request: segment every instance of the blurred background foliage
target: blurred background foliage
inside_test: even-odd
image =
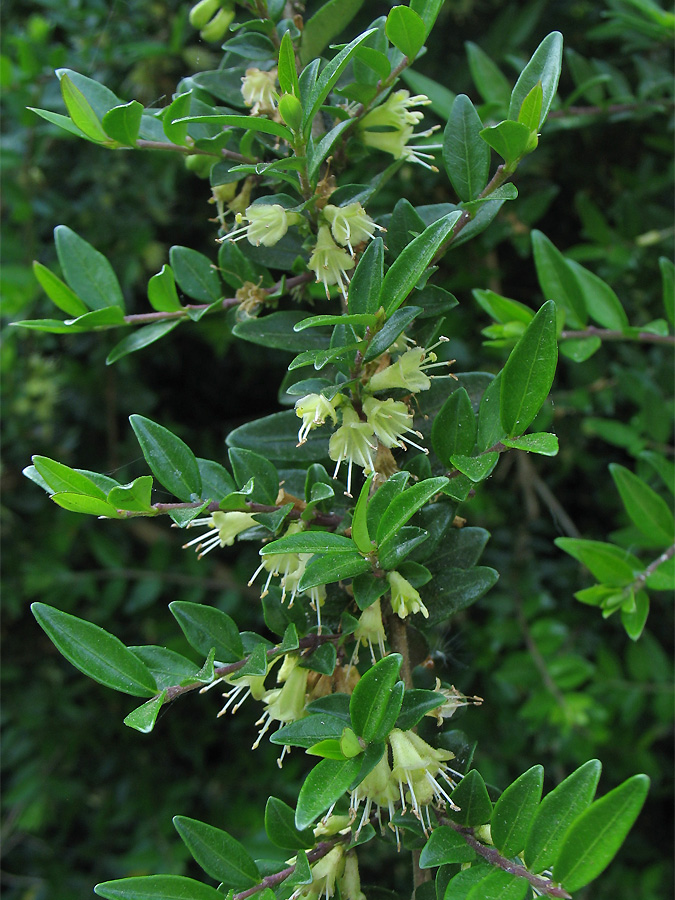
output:
[[[28,604],[37,599],[102,625],[130,644],[159,643],[189,653],[165,606],[174,599],[210,603],[236,614],[241,627],[265,627],[246,581],[254,569],[254,551],[243,545],[199,563],[163,521],[102,522],[60,511],[20,474],[33,453],[112,474],[124,483],[145,471],[126,419],[131,412],[145,414],[180,434],[201,457],[222,458],[226,433],[242,421],[278,410],[267,386],[284,376],[285,353],[248,353],[231,340],[225,316],[183,328],[157,346],[104,367],[115,334],[56,336],[10,328],[8,321],[52,314],[29,268],[33,259],[54,263],[52,228],[66,223],[110,258],[134,312],[146,310],[145,285],[177,243],[214,255],[208,182],[196,178],[173,153],[107,152],[57,131],[25,107],[62,108],[54,69],[65,65],[104,83],[123,98],[164,106],[181,77],[218,65],[219,57],[186,23],[189,4],[171,0],[137,4],[97,0],[5,1],[0,76],[3,98],[3,340],[2,369],[3,705],[2,888],[8,900],[64,900],[90,896],[94,882],[131,874],[191,872],[186,850],[172,829],[171,816],[180,813],[222,826],[263,853],[262,813],[268,793],[289,800],[307,767],[297,753],[277,772],[271,745],[251,753],[253,707],[232,718],[215,721],[219,697],[189,696],[167,711],[152,734],[144,737],[121,726],[130,703],[72,670],[34,623]],[[573,600],[573,592],[588,583],[579,565],[552,545],[561,533],[603,540],[627,522],[606,466],[618,461],[658,487],[642,451],[654,449],[672,461],[672,351],[667,346],[607,343],[583,364],[562,357],[552,398],[537,424],[559,434],[562,453],[555,459],[509,454],[462,514],[493,532],[482,561],[501,572],[500,582],[480,603],[455,618],[429,654],[437,672],[462,690],[485,697],[483,708],[456,715],[486,779],[501,787],[535,763],[545,764],[549,788],[589,757],[602,759],[604,791],[640,770],[653,780],[647,805],[617,862],[580,900],[663,899],[672,884],[672,597],[654,592],[648,628],[637,643],[630,642],[619,622]],[[546,33],[560,29],[567,45],[559,102],[537,150],[518,170],[519,200],[507,206],[490,230],[442,262],[443,284],[461,300],[446,324],[458,370],[498,370],[505,352],[481,346],[480,329],[490,323],[470,295],[473,288],[489,288],[537,308],[542,302],[528,240],[533,226],[613,286],[635,325],[663,316],[658,257],[672,254],[672,98],[672,54],[667,15],[649,0],[528,0],[447,0],[418,73],[482,102],[466,58],[484,59],[465,43],[477,45],[509,79]],[[455,200],[446,178],[407,166],[379,196],[371,214],[386,214],[401,195],[414,203]],[[394,4],[365,3],[356,29]],[[364,881],[379,861],[363,859]]]

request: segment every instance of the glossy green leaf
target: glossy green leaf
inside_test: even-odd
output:
[[[378,552],[378,560],[381,568],[388,570],[398,569],[408,555],[428,539],[428,532],[423,529],[412,526],[403,526],[394,534],[381,543]]]
[[[537,146],[533,142],[531,133],[525,124],[509,120],[505,120],[496,125],[483,128],[479,133],[482,140],[499,154],[504,160],[508,169],[512,171],[519,160]]]
[[[321,584],[328,584],[348,578],[352,578],[371,570],[371,563],[355,550],[349,553],[330,553],[308,563],[298,585],[300,591],[304,591]]]
[[[510,100],[511,85],[494,61],[477,44],[470,42],[465,42],[465,46],[470,73],[476,87],[483,100],[487,103],[494,103],[506,110]]]
[[[529,869],[534,872],[540,872],[553,865],[558,857],[563,842],[570,826],[592,802],[601,772],[601,763],[597,760],[590,760],[573,772],[542,800],[532,823],[525,847],[524,858]]]
[[[144,646],[129,646],[129,650],[146,665],[151,672],[160,690],[174,685],[196,680],[199,668],[196,664],[181,654],[164,647],[155,645],[146,645]]]
[[[342,535],[338,535],[331,532],[315,531],[305,531],[280,538],[263,546],[260,551],[261,556],[284,553],[325,553],[338,554],[353,553],[356,547],[353,540]]]
[[[400,712],[395,726],[403,731],[413,729],[427,713],[437,708],[446,702],[445,696],[436,691],[421,689],[413,689],[405,691]]]
[[[483,779],[476,770],[472,769],[465,775],[451,794],[452,801],[458,806],[460,810],[448,809],[447,814],[455,821],[464,826],[476,826],[489,823],[492,813],[492,805]]]
[[[106,501],[106,492],[90,478],[78,471],[58,462],[42,456],[33,456],[32,461],[37,471],[53,493],[60,493],[64,492],[80,494]]]
[[[84,95],[75,85],[67,75],[63,74],[60,79],[60,85],[64,103],[73,122],[87,137],[96,142],[105,142],[110,139],[104,130],[98,117]]]
[[[423,46],[427,33],[427,29],[423,20],[414,10],[409,7],[399,5],[393,7],[388,14],[385,27],[385,32],[390,42],[408,58],[409,62],[413,61]]]
[[[52,501],[63,508],[73,512],[101,517],[112,518],[119,518],[116,508],[107,502],[95,497],[87,496],[79,493],[57,492],[51,495]]]
[[[477,449],[482,453],[493,447],[505,437],[505,431],[501,421],[500,405],[501,395],[501,383],[502,375],[500,371],[495,378],[489,383],[482,396],[479,407],[477,433]]]
[[[177,95],[172,101],[164,110],[162,116],[162,125],[164,133],[169,141],[180,146],[186,145],[186,140],[188,133],[188,123],[184,118],[189,115],[190,110],[192,91],[188,91]]]
[[[153,730],[157,717],[166,697],[166,689],[162,692],[128,714],[123,721],[124,724],[142,733],[149,733]]]
[[[45,292],[56,306],[70,316],[77,317],[87,313],[88,308],[76,294],[59,278],[46,267],[34,260],[33,265],[33,271],[36,278]]]
[[[503,324],[515,321],[520,322],[526,325],[532,320],[534,313],[530,308],[519,302],[502,296],[491,290],[483,289],[476,289],[471,292],[480,306],[496,321]]]
[[[324,740],[340,740],[345,727],[345,720],[329,714],[310,714],[303,718],[280,728],[270,736],[270,742],[279,745],[285,745],[301,747],[307,749]]]
[[[574,270],[564,256],[542,232],[533,229],[531,238],[537,275],[544,296],[550,300],[554,300],[559,310],[559,328],[565,318],[573,328],[584,328],[587,321],[588,313],[582,289]]]
[[[153,483],[152,476],[146,475],[137,478],[129,484],[112,488],[107,497],[108,502],[118,509],[145,512],[150,511],[152,507],[151,495]]]
[[[32,603],[31,609],[39,624],[65,658],[86,675],[103,685],[134,696],[146,697],[153,696],[157,691],[157,686],[148,668],[117,638],[98,626],[48,606],[42,603]]]
[[[584,539],[566,538],[557,538],[554,543],[565,552],[569,554],[586,566],[598,581],[615,586],[622,586],[632,583],[643,568],[640,560],[624,549],[609,543]]]
[[[380,304],[384,306],[388,317],[405,301],[443,243],[450,235],[456,223],[462,215],[461,211],[454,211],[432,223],[404,249],[391,266],[384,277],[380,293]]]
[[[637,641],[642,634],[649,614],[650,602],[648,594],[644,591],[637,591],[634,596],[634,603],[633,608],[626,608],[625,603],[621,610],[621,621],[627,634],[633,641]],[[675,585],[675,578],[671,578],[668,590],[672,590]]]
[[[374,475],[370,475],[365,481],[360,492],[354,511],[352,518],[351,533],[353,542],[361,553],[368,554],[373,550],[373,545],[370,538],[367,521],[367,510],[369,495]]]
[[[365,610],[390,589],[385,578],[375,576],[371,573],[367,572],[354,578],[352,582],[352,589],[355,601],[360,610]]]
[[[468,845],[462,835],[449,826],[439,826],[433,830],[420,855],[419,864],[421,868],[429,868],[449,864],[457,864],[474,861],[476,857],[475,851]]]
[[[408,67],[401,72],[401,78],[413,94],[424,93],[430,100],[429,109],[443,120],[448,119],[456,94],[444,85],[433,79]],[[420,9],[416,9],[423,19],[426,18],[424,12]],[[419,1],[426,3],[426,10],[432,6],[424,0]],[[437,5],[440,0],[433,0],[433,6]]]
[[[628,318],[620,301],[613,289],[606,282],[574,260],[565,259],[567,266],[576,279],[587,310],[590,317],[602,327],[612,330],[621,330],[629,325]]]
[[[529,769],[508,786],[496,802],[490,823],[492,840],[502,855],[508,857],[516,856],[524,849],[532,821],[541,799],[544,770],[540,764]]]
[[[308,156],[307,175],[313,185],[320,171],[321,165],[331,152],[335,146],[340,140],[344,132],[350,129],[353,125],[353,120],[349,118],[338,123],[318,140],[315,144],[311,139],[308,145]]]
[[[223,895],[214,888],[187,877],[176,875],[154,875],[150,876],[135,876],[109,881],[96,885],[94,889],[95,893],[109,900],[222,900]]]
[[[381,517],[377,530],[377,543],[380,545],[399,530],[404,524],[436,494],[440,492],[448,482],[447,478],[442,476],[424,480],[407,489],[392,500]]]
[[[69,286],[91,310],[97,310],[109,307],[118,307],[124,311],[124,300],[118,280],[108,260],[98,251],[65,225],[58,225],[54,231],[55,244],[62,271]]]
[[[452,392],[439,411],[434,420],[431,434],[431,438],[434,451],[443,465],[450,467],[450,458],[456,454],[469,455],[473,450],[476,439],[477,429],[476,417],[466,389],[462,387]]]
[[[443,147],[443,157],[445,168],[452,185],[460,199],[466,201],[476,199],[487,184],[489,174],[490,154],[487,144],[480,136],[483,126],[482,122],[471,101],[466,95],[461,94],[456,97],[444,132]]]
[[[471,888],[466,896],[466,900],[525,900],[529,895],[530,888],[527,880],[503,870],[494,870]]]
[[[177,321],[164,321],[146,325],[124,338],[111,350],[106,359],[106,365],[113,364],[123,357],[146,347],[159,340],[173,330],[180,323]]]
[[[363,0],[328,0],[305,22],[301,42],[301,59],[304,64],[320,56],[325,47],[351,22],[363,4]]]
[[[509,437],[521,435],[530,424],[547,398],[552,385],[557,362],[556,321],[555,303],[548,300],[537,313],[509,356],[501,375],[500,412],[502,424]]]
[[[635,775],[606,795],[593,803],[574,821],[566,835],[553,869],[553,879],[561,883],[569,891],[577,891],[594,879],[607,867],[618,851],[639,814],[647,796],[650,782],[646,775]]]
[[[182,307],[176,289],[175,279],[171,267],[165,264],[160,271],[149,279],[147,289],[148,299],[153,309],[162,312],[179,311]]]
[[[176,280],[180,288],[191,298],[208,303],[216,301],[223,296],[221,282],[210,260],[204,255],[190,248],[179,246],[171,246],[169,253],[171,266]]]
[[[230,447],[228,454],[234,477],[235,482],[241,489],[252,477],[254,481],[254,486],[250,499],[261,504],[274,505],[279,492],[279,477],[276,467],[264,456],[246,448]]]
[[[299,793],[295,817],[296,827],[301,831],[309,826],[336,801],[343,795],[361,768],[361,761],[359,756],[342,761],[325,759],[318,763],[311,771],[305,779]]]
[[[296,465],[328,458],[328,437],[324,435],[320,429],[311,430],[306,442],[298,447],[298,431],[300,422],[293,409],[257,419],[230,432],[227,439],[228,446],[244,447],[265,455],[268,459],[276,461],[293,461]]]
[[[489,452],[473,457],[457,454],[453,455],[450,460],[451,466],[465,475],[473,482],[478,483],[488,477],[495,467],[499,460],[499,452]]]
[[[524,124],[531,132],[538,133],[543,100],[543,91],[541,82],[537,82],[524,99],[518,114],[518,122]]]
[[[132,415],[129,419],[146,461],[151,470],[159,482],[181,500],[188,502],[199,498],[201,491],[201,477],[195,456],[182,440],[164,427],[140,415]]]
[[[81,138],[92,140],[79,128],[75,124],[69,116],[65,116],[51,111],[30,107],[26,108],[40,117],[51,124],[55,125],[69,133]],[[99,143],[97,140],[93,143]]]
[[[268,659],[266,648],[270,644],[262,638],[261,642],[256,644],[253,649],[249,654],[244,665],[239,669],[232,673],[231,678],[234,681],[240,678],[252,676],[257,677],[266,675],[268,668]],[[256,639],[259,636],[255,635]]]
[[[230,617],[219,609],[186,601],[174,601],[169,604],[169,608],[178,622],[189,644],[205,656],[214,647],[218,662],[229,663],[241,660],[244,654],[242,642],[236,625]]]
[[[382,659],[368,670],[357,683],[350,700],[350,715],[354,732],[369,742],[374,740],[386,718],[388,705],[391,693],[398,679],[402,658],[400,654],[393,653]]]
[[[182,117],[175,120],[174,124],[202,124],[228,128],[238,128],[248,131],[260,132],[280,137],[290,143],[293,139],[293,134],[288,128],[268,118],[245,115],[215,114]]]
[[[174,816],[173,824],[195,860],[207,874],[223,883],[226,887],[238,889],[247,889],[258,883],[262,877],[255,862],[243,846],[226,832],[203,822],[182,816]]]
[[[648,576],[646,580],[646,586],[654,590],[672,590],[675,586],[675,559],[672,557],[664,560]]]
[[[467,900],[468,895],[474,886],[480,886],[485,879],[494,872],[494,868],[488,864],[481,863],[475,864],[465,869],[454,875],[447,884],[443,900]]]
[[[549,433],[538,433],[534,434],[530,434],[515,438],[505,438],[501,441],[506,447],[539,454],[547,456],[553,456],[557,455],[559,449],[559,445],[557,436]]]
[[[115,107],[107,112],[102,120],[103,129],[108,136],[124,146],[135,146],[138,139],[143,111],[143,105],[135,100],[126,104]]]
[[[429,618],[425,620],[425,626],[432,627],[447,619],[455,613],[470,606],[491,589],[499,578],[498,572],[493,568],[482,566],[465,569],[434,565],[434,560],[429,560],[427,565],[433,576],[433,580],[427,585],[422,593],[422,598],[429,612]]]
[[[675,539],[675,519],[671,510],[663,499],[639,477],[623,466],[614,463],[609,466],[613,478],[619,492],[626,511],[633,522],[654,545],[661,546],[672,544]]]
[[[562,66],[563,37],[559,32],[552,32],[544,38],[520,75],[512,91],[509,108],[508,119],[517,120],[523,103],[525,99],[539,81],[542,86],[542,104],[539,122],[539,127],[545,121],[556,93]]]
[[[277,76],[281,90],[296,97],[300,96],[298,77],[296,66],[295,52],[292,39],[290,34],[287,30],[283,36],[279,47],[278,64],[278,69]]]
[[[413,306],[407,306],[393,312],[378,332],[374,336],[363,356],[365,362],[371,361],[388,350],[397,339],[409,326],[415,318],[422,314],[423,310],[419,307]]]
[[[238,337],[258,345],[295,352],[327,348],[329,340],[328,332],[324,330],[312,329],[306,333],[301,333],[301,329],[296,330],[295,326],[314,317],[308,317],[305,312],[294,310],[275,312],[267,315],[238,322],[232,329],[232,333]]]
[[[316,840],[311,829],[298,830],[295,825],[295,812],[287,803],[271,795],[267,802],[265,810],[265,829],[268,837],[273,844],[286,850],[310,849],[315,845]]]
[[[395,497],[402,493],[406,486],[410,478],[410,473],[405,471],[401,471],[393,474],[385,483],[380,486],[370,500],[368,505],[367,518],[368,528],[371,535],[377,533],[379,523],[384,513]]]
[[[583,362],[588,359],[598,351],[602,345],[602,341],[596,336],[589,336],[588,338],[580,339],[562,339],[559,347],[560,353],[578,363]]]

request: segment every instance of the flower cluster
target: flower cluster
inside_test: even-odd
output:
[[[414,127],[423,119],[423,113],[413,107],[430,105],[431,101],[423,94],[413,96],[406,90],[400,90],[390,94],[386,101],[366,114],[359,122],[358,131],[361,140],[366,145],[390,154],[396,159],[403,159],[413,163],[417,163],[432,171],[438,171],[436,167],[424,160],[432,160],[434,156],[408,144],[412,139],[428,137],[441,126],[435,126],[422,132],[414,133]]]
[[[373,238],[377,230],[385,230],[369,217],[359,202],[353,202],[342,207],[327,204],[322,210],[316,245],[310,257],[308,265],[315,275],[317,282],[323,283],[328,298],[330,296],[329,287],[337,284],[346,302],[347,296],[346,287],[349,283],[347,272],[354,268],[355,247]]]
[[[385,752],[379,762],[359,785],[350,794],[350,814],[353,822],[356,818],[360,805],[364,806],[356,833],[369,821],[373,806],[382,828],[381,814],[384,809],[392,820],[398,802],[403,813],[409,807],[426,832],[431,829],[429,806],[433,803],[457,808],[439,779],[443,780],[450,790],[454,789],[461,775],[450,768],[446,762],[455,757],[452,752],[434,748],[412,731],[404,731],[394,728],[388,736]],[[392,826],[399,842],[399,834],[396,825]]]
[[[367,900],[361,889],[360,877],[356,853],[352,850],[347,851],[343,843],[338,843],[324,856],[311,866],[312,880],[310,884],[299,886],[291,896],[290,900],[299,900],[303,898],[310,900],[318,900],[323,897],[327,900],[336,895],[336,890],[341,900]]]
[[[244,213],[236,213],[236,222],[241,226],[219,240],[237,241],[246,238],[251,245],[270,247],[279,242],[285,235],[290,225],[297,224],[301,218],[298,213],[288,212],[279,204],[256,203],[247,207]]]
[[[299,655],[287,654],[277,676],[277,683],[283,686],[265,692],[262,698],[265,705],[265,709],[261,717],[257,720],[256,725],[261,725],[257,738],[252,746],[255,750],[275,720],[284,725],[303,717],[306,703],[307,681],[310,669],[299,667]],[[279,761],[280,766],[287,749],[285,746]]]

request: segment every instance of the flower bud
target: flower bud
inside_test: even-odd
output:
[[[391,589],[391,603],[392,609],[402,620],[410,614],[421,612],[424,617],[428,619],[429,613],[416,589],[402,576],[397,571],[391,571],[387,573],[386,577]]]
[[[231,24],[235,16],[235,11],[231,8],[224,8],[219,10],[212,20],[205,25],[200,31],[200,35],[202,39],[208,42],[216,43],[222,40],[228,31]]]
[[[278,107],[282,120],[290,127],[293,132],[297,133],[301,131],[303,115],[303,109],[300,100],[292,94],[284,94],[279,101]]]
[[[191,26],[196,29],[200,29],[204,27],[216,13],[220,6],[220,0],[201,0],[191,8],[189,15],[189,21]]]

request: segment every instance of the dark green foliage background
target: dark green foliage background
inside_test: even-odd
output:
[[[201,457],[223,458],[226,433],[243,421],[278,410],[268,386],[284,376],[286,354],[251,353],[231,340],[226,321],[217,317],[188,327],[108,369],[103,364],[115,335],[56,336],[5,328],[2,362],[3,427],[3,891],[8,900],[61,900],[90,896],[94,882],[130,874],[195,872],[170,822],[181,813],[228,829],[258,855],[269,854],[262,826],[263,804],[270,793],[291,802],[308,767],[299,752],[286,761],[281,777],[268,744],[252,753],[254,705],[217,722],[218,696],[190,696],[166,711],[152,735],[142,736],[120,724],[131,707],[127,699],[85,679],[60,657],[27,610],[36,599],[105,626],[128,644],[159,643],[189,653],[166,606],[174,599],[207,602],[235,615],[241,628],[262,626],[257,594],[244,586],[254,568],[255,550],[245,545],[198,563],[162,521],[102,522],[60,511],[20,475],[34,453],[113,474],[123,483],[146,471],[126,419],[131,412],[147,415],[179,433]],[[438,672],[461,689],[485,697],[484,707],[457,716],[458,727],[478,743],[477,762],[487,781],[501,787],[535,763],[545,764],[549,789],[584,760],[597,755],[605,764],[601,792],[640,770],[653,779],[649,800],[622,853],[598,883],[578,897],[657,900],[670,890],[672,598],[655,593],[647,633],[634,645],[617,622],[575,602],[571,594],[585,584],[580,567],[553,547],[566,514],[583,536],[602,540],[626,523],[606,465],[616,461],[634,469],[637,450],[651,446],[672,454],[672,354],[669,348],[607,344],[581,366],[562,357],[553,395],[537,423],[558,433],[562,452],[554,459],[508,456],[462,514],[493,533],[482,561],[501,572],[500,582],[478,605],[456,617],[430,653]],[[518,171],[519,200],[507,206],[491,230],[444,259],[440,282],[460,298],[446,325],[457,370],[498,370],[504,354],[481,347],[479,330],[488,323],[469,291],[487,286],[536,308],[542,302],[529,249],[532,226],[614,286],[635,325],[663,315],[657,258],[671,253],[671,116],[648,105],[669,90],[670,49],[634,32],[607,32],[606,3],[462,1],[445,4],[428,54],[414,68],[478,102],[462,43],[474,40],[511,75],[510,56],[523,61],[546,32],[562,30],[567,48],[618,67],[636,95],[635,108],[616,115],[550,119],[538,150]],[[49,1],[5,4],[1,78],[4,108],[3,321],[52,314],[29,269],[33,258],[49,265],[56,259],[50,231],[59,222],[72,227],[111,259],[135,313],[146,310],[145,285],[178,243],[213,254],[208,183],[194,178],[174,154],[107,152],[57,133],[24,107],[60,108],[54,68],[66,65],[106,84],[121,96],[164,106],[180,77],[219,63],[187,24],[188,3],[158,1],[140,4]],[[400,195],[415,203],[454,200],[446,177],[407,167],[379,198],[373,214],[389,212]],[[628,429],[611,443],[598,434],[591,418],[615,419]],[[362,854],[363,878],[383,882],[378,858]],[[370,3],[353,31],[390,5]],[[566,65],[559,92],[564,99],[575,88]],[[392,869],[392,887],[407,877]]]

